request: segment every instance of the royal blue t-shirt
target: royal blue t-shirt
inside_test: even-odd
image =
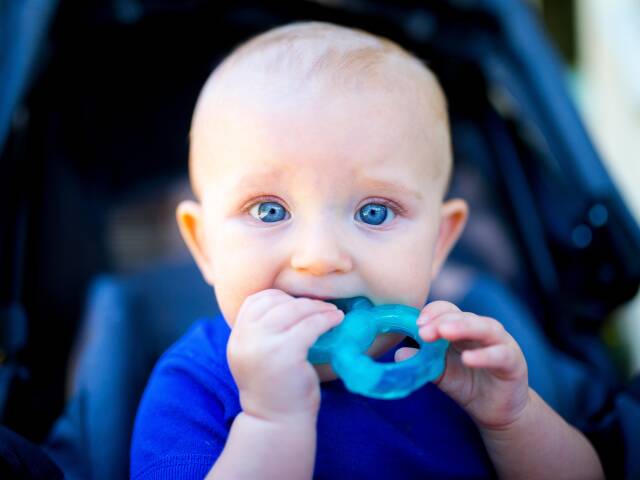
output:
[[[347,391],[340,380],[321,383],[321,406],[317,423],[317,446],[314,479],[379,479],[402,478],[471,479],[496,477],[476,426],[463,410],[433,384],[429,384],[401,400],[380,400],[367,398]],[[197,321],[185,335],[160,358],[152,374],[140,404],[135,422],[131,452],[131,475],[133,479],[204,478],[222,451],[234,419],[240,411],[238,391],[226,361],[226,346],[230,331],[222,317]]]

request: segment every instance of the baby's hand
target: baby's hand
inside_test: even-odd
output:
[[[340,323],[344,315],[335,305],[321,301],[304,298],[295,298],[279,290],[271,289],[259,292],[246,298],[239,311],[228,343],[227,354],[230,368],[238,387],[242,409],[247,414],[263,419],[276,421],[291,420],[303,416],[316,415],[320,404],[320,393],[317,374],[307,359],[308,350],[320,335]]]
[[[436,301],[425,306],[418,319],[420,337],[428,342],[443,338],[451,342],[447,357],[445,371],[436,384],[468,412],[481,428],[498,429],[506,427],[516,420],[525,409],[529,398],[527,367],[524,357],[518,345],[499,322],[494,319],[460,311],[455,305],[444,301]],[[396,354],[397,360],[410,356],[412,352],[401,348]]]

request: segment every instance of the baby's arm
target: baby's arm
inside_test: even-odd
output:
[[[528,385],[527,365],[521,350],[516,342],[496,320],[461,311],[451,303],[439,301],[425,306],[418,320],[421,336],[426,342],[444,338],[451,342],[445,371],[438,383],[439,387],[460,404],[471,416],[478,426],[488,452],[500,477],[509,479],[544,478],[600,479],[604,477],[600,462],[594,449],[582,434],[567,423],[542,400]],[[397,355],[398,360],[411,354],[402,348]]]
[[[262,478],[295,479],[311,478],[315,459],[317,415],[320,403],[320,391],[316,372],[307,360],[308,349],[322,333],[337,325],[343,319],[343,313],[331,304],[315,300],[300,298],[296,299],[278,290],[265,290],[247,298],[240,310],[229,340],[227,353],[230,367],[239,390],[242,411],[235,419],[223,451],[208,475],[208,479],[258,479]]]
[[[591,479],[605,479],[602,466],[594,448],[582,434],[563,419],[529,387],[529,404],[517,420],[502,429],[490,428],[480,428],[483,440],[500,478],[519,479],[541,479],[545,478],[586,480]]]

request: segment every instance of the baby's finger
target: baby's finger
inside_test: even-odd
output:
[[[336,311],[337,307],[333,304],[317,300],[306,298],[295,298],[287,302],[279,303],[266,312],[261,321],[270,331],[279,332],[283,331],[296,324],[312,314],[325,312]]]
[[[463,352],[461,358],[463,363],[470,368],[482,368],[491,370],[495,373],[503,377],[510,377],[519,372],[521,368],[524,364],[523,359],[518,350],[509,345],[501,344],[473,350],[467,350]]]
[[[452,342],[461,341],[476,341],[485,346],[501,343],[507,343],[512,339],[502,325],[494,319],[487,317],[483,317],[467,312],[454,312],[441,315],[432,322],[421,328],[419,332],[422,338],[426,341],[431,341],[437,338],[444,338]]]
[[[441,312],[439,315],[431,319],[425,325],[418,325],[419,331],[419,335],[426,341],[434,341],[442,337],[440,331],[440,327],[443,323],[459,321],[467,316],[468,313],[457,310]]]
[[[309,349],[321,335],[339,324],[344,319],[344,313],[340,310],[336,309],[331,311],[317,312],[302,319],[287,331],[285,335],[289,336],[288,343],[299,346],[306,357],[307,353]]]
[[[457,306],[450,302],[446,301],[435,301],[426,305],[422,310],[417,320],[418,325],[424,325],[428,323],[428,322],[445,313],[452,312],[459,312],[460,310]]]
[[[266,289],[248,296],[243,302],[237,314],[237,319],[243,319],[245,318],[250,321],[259,319],[271,308],[275,305],[285,302],[293,298],[291,296],[280,290],[274,289]]]
[[[418,351],[418,349],[410,347],[401,347],[395,352],[394,357],[395,362],[400,362],[404,360],[406,360],[414,356]]]

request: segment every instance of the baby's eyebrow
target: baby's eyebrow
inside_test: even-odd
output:
[[[423,196],[421,192],[417,190],[415,190],[404,184],[391,181],[365,177],[360,177],[359,182],[363,186],[378,191],[391,194],[407,194],[418,200],[422,200]]]
[[[380,194],[399,195],[407,195],[412,197],[417,200],[421,200],[424,198],[421,192],[412,188],[408,185],[404,183],[365,176],[356,175],[355,183],[360,187]],[[272,171],[258,172],[243,176],[236,181],[233,186],[233,190],[239,192],[256,189],[261,189],[268,185],[269,186],[277,185],[283,177],[286,177],[287,172],[283,170],[270,170]]]
[[[281,170],[273,170],[264,172],[254,173],[240,177],[234,184],[234,189],[240,191],[257,188],[262,188],[266,185],[272,185],[278,182],[283,176],[284,172]]]

